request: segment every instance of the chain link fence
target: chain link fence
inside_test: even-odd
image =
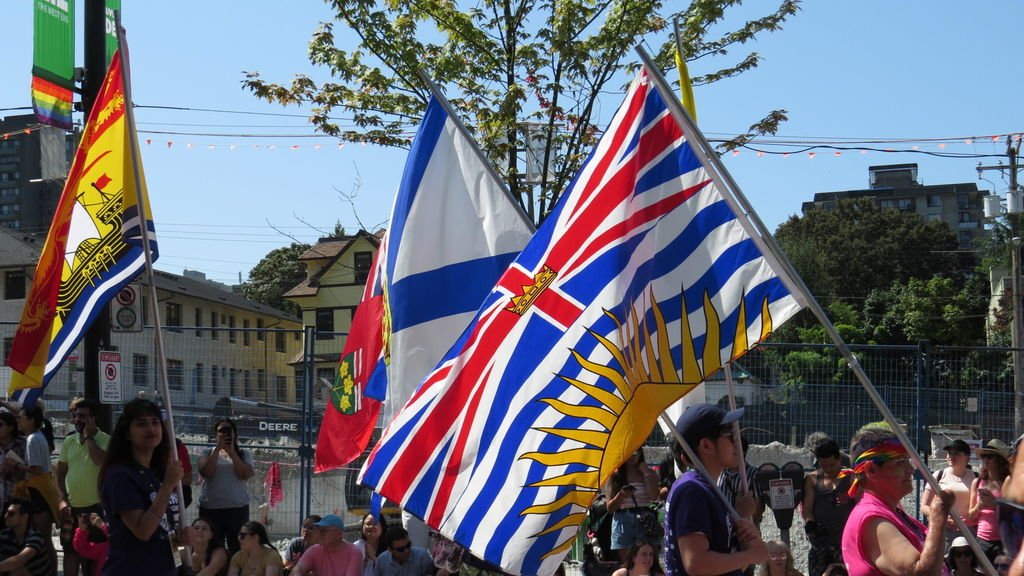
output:
[[[265,520],[274,535],[297,534],[303,515],[337,513],[354,525],[368,509],[370,492],[355,482],[362,458],[343,468],[316,475],[312,473],[314,448],[345,334],[293,329],[171,326],[165,328],[169,384],[177,434],[188,446],[195,464],[203,449],[212,446],[214,421],[222,416],[235,419],[243,445],[254,453],[256,473],[249,483],[252,519]],[[997,438],[1010,442],[1021,432],[1019,418],[1014,413],[1014,388],[1012,378],[1012,350],[1004,348],[944,348],[923,344],[916,346],[858,346],[850,347],[892,411],[921,450],[930,454],[935,430],[960,430],[964,435],[983,440]],[[740,359],[733,371],[738,405],[745,406],[744,434],[755,446],[775,442],[800,447],[809,433],[823,430],[843,445],[862,424],[882,418],[833,345],[763,344]],[[122,403],[142,394],[159,399],[157,365],[152,327],[137,333],[113,333],[111,348],[121,353],[120,384]],[[57,372],[45,395],[49,415],[56,421],[66,420],[68,400],[84,393],[84,370],[80,346]],[[0,324],[4,382],[9,381],[9,369],[5,367],[16,324]],[[726,383],[719,378],[706,383],[706,401],[727,405]],[[267,481],[275,463],[284,499],[271,509]],[[648,444],[665,447],[669,442],[656,427]],[[111,406],[115,419],[123,403]]]

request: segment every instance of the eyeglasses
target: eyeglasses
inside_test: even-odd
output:
[[[403,546],[392,546],[391,549],[394,552],[404,552],[410,549],[411,548],[411,544],[407,544]]]
[[[1009,570],[1011,564],[1007,563],[993,563],[994,568],[997,570]]]
[[[1002,543],[1008,556],[1015,558],[1020,550],[1021,541],[1024,537],[1024,505],[1004,499],[997,499],[997,517]]]

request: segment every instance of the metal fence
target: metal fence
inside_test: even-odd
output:
[[[360,459],[345,468],[313,476],[311,467],[314,446],[345,334],[285,329],[175,326],[164,328],[176,430],[195,458],[212,442],[213,420],[224,415],[236,420],[244,444],[254,452],[257,473],[249,483],[253,519],[267,519],[275,534],[296,534],[302,517],[309,513],[338,513],[354,524],[369,505],[369,491],[356,483]],[[981,439],[999,438],[1009,442],[1021,429],[1015,416],[1011,350],[1003,348],[940,348],[923,344],[916,346],[855,346],[851,348],[897,418],[906,423],[911,438],[926,452],[930,444],[930,431],[937,427],[962,428]],[[835,348],[827,345],[763,344],[743,357],[733,371],[739,404],[747,408],[743,423],[746,435],[753,444],[776,442],[800,446],[809,432],[825,431],[844,444],[859,426],[882,418]],[[154,395],[158,380],[151,327],[140,333],[113,333],[113,347],[121,353],[121,389],[124,402],[143,392]],[[49,414],[58,421],[66,416],[67,400],[83,393],[84,377],[79,347],[60,370],[45,393]],[[278,464],[285,500],[270,510],[264,482],[272,462]],[[726,404],[726,384],[719,379],[706,383],[707,402]],[[16,325],[0,324],[4,365]],[[648,444],[666,445],[665,437],[655,428]],[[121,405],[113,405],[115,418]]]

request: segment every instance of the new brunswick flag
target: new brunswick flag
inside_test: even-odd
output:
[[[12,399],[29,404],[33,403],[98,314],[104,313],[107,301],[144,269],[145,261],[141,238],[142,221],[137,200],[137,189],[145,199],[146,189],[140,163],[137,183],[132,161],[139,158],[138,142],[129,126],[124,73],[119,52],[113,58],[97,99],[89,117],[38,263],[8,360],[13,372],[10,387]],[[153,260],[157,258],[155,234],[147,199],[145,217]]]

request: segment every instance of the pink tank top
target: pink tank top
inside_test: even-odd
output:
[[[919,551],[923,548],[926,527],[920,522],[903,512],[894,510],[870,492],[863,492],[861,499],[855,506],[847,521],[842,538],[842,552],[849,576],[885,576],[868,559],[861,545],[861,531],[865,524],[873,518],[881,518],[896,526],[906,539]]]
[[[1000,542],[1001,538],[996,511],[994,508],[981,508],[977,520],[977,536],[983,540]],[[989,481],[987,486],[995,498],[1001,498],[1001,485]]]

